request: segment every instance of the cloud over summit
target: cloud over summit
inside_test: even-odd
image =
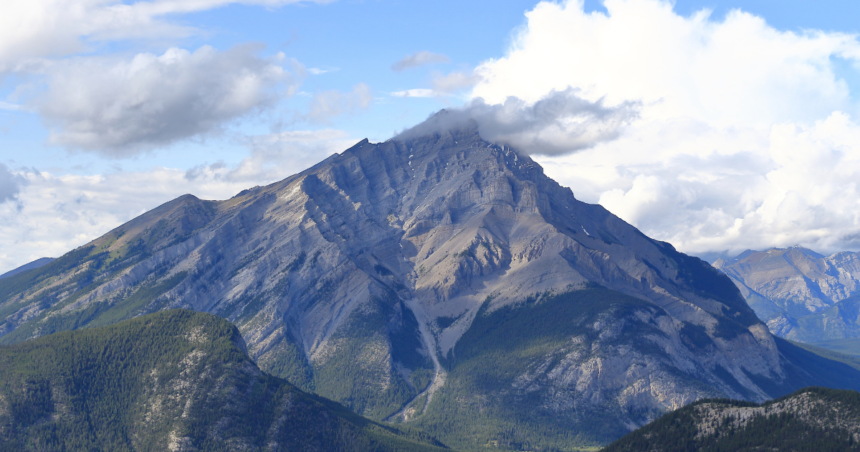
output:
[[[550,93],[574,89],[583,100],[613,105],[638,102],[638,117],[590,147],[571,155],[537,158],[550,176],[571,187],[580,199],[601,204],[655,238],[668,241],[687,252],[739,251],[800,244],[822,252],[860,249],[860,192],[856,179],[860,171],[860,104],[851,94],[851,84],[860,71],[860,44],[856,35],[810,30],[799,32],[776,30],[760,17],[736,9],[715,20],[706,9],[685,17],[675,12],[673,2],[661,0],[605,0],[606,13],[584,11],[582,1],[570,0],[562,2],[541,2],[532,10],[504,56],[481,63],[475,71],[480,78],[471,95],[489,104],[502,105],[512,96],[534,106]]]
[[[460,128],[474,121],[482,137],[489,141],[509,144],[526,153],[551,156],[568,154],[616,138],[628,123],[637,118],[639,106],[637,102],[627,102],[611,107],[605,106],[602,100],[592,102],[579,97],[577,90],[569,89],[562,91],[552,91],[545,97],[531,104],[515,97],[509,97],[501,104],[489,104],[480,98],[473,100],[463,108],[452,108],[433,115],[425,122],[400,134],[398,138],[403,139],[428,133],[438,133],[445,130]]]

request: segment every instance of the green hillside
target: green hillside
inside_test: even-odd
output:
[[[240,334],[232,324],[213,315],[173,309],[104,327],[54,334],[16,345],[0,347],[0,451],[71,451],[236,451],[298,450],[305,451],[439,451],[426,436],[385,427],[351,413],[339,404],[302,392],[283,380],[262,373],[247,355]]]
[[[716,452],[757,451],[835,452],[840,451],[860,451],[860,392],[819,388],[805,388],[785,397],[762,404],[722,399],[703,400],[666,415],[631,433],[605,448],[602,452],[656,452],[693,451]]]
[[[696,376],[665,365],[673,357],[662,347],[671,339],[657,326],[667,319],[666,313],[644,301],[595,285],[588,289],[535,299],[489,312],[482,310],[445,361],[448,371],[445,385],[433,397],[423,414],[415,415],[414,424],[452,447],[462,450],[483,450],[486,446],[505,450],[534,450],[575,451],[606,444],[628,433],[631,426],[642,425],[667,412],[659,406],[640,403],[627,410],[607,407],[603,400],[625,397],[624,388],[601,375],[622,368],[630,375],[657,391],[664,391],[673,382],[681,382],[689,386],[688,401],[720,395],[719,385],[740,387],[728,371],[722,374],[723,381],[698,382]],[[777,344],[782,355],[792,360],[783,361],[786,378],[779,383],[762,381],[761,385],[776,397],[816,383],[830,386],[860,389],[860,374],[852,361],[842,362],[839,356],[820,356],[778,338]],[[681,330],[678,339],[689,348],[703,354],[712,353],[714,342],[702,329],[687,323]],[[584,391],[573,391],[569,382],[558,369],[576,369],[576,386],[595,388],[587,398]],[[725,329],[720,335],[730,338],[739,332]],[[649,380],[649,373],[662,376]]]

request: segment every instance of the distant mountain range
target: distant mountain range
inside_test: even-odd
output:
[[[38,259],[2,274],[0,274],[0,279],[10,277],[23,272],[41,267],[55,260],[54,258],[46,258],[48,257]]]
[[[695,451],[710,452],[763,451],[860,451],[860,393],[820,388],[807,388],[785,397],[762,404],[725,400],[703,400],[666,415],[652,423],[626,436],[604,449],[603,452],[674,452]]]
[[[440,444],[422,435],[408,433],[364,419],[333,402],[300,391],[283,380],[264,374],[248,357],[242,337],[232,324],[215,316],[183,310],[171,310],[99,328],[60,333],[0,349],[0,450],[67,451],[287,451],[443,451]]]
[[[727,397],[761,402],[810,385],[860,389],[860,372],[846,364],[815,354],[771,335],[730,279],[703,261],[677,252],[670,244],[651,239],[600,206],[583,203],[551,179],[523,152],[483,140],[473,123],[443,131],[444,112],[418,128],[383,143],[362,142],[278,183],[246,190],[226,201],[206,201],[187,195],[156,208],[44,266],[0,280],[0,342],[13,344],[61,331],[100,326],[164,309],[183,308],[215,314],[236,324],[259,368],[303,389],[337,401],[371,419],[419,427],[447,445],[465,451],[489,445],[512,449],[568,449],[605,444],[665,413],[705,397]]]
[[[728,261],[720,259],[713,264],[733,280],[757,315],[766,322],[771,332],[781,337],[797,341],[815,344],[838,351],[860,355],[860,253],[843,252],[825,256],[800,246],[783,249],[771,249],[764,251],[747,251]]]

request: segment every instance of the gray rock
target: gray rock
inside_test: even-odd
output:
[[[703,261],[678,253],[671,245],[650,239],[600,206],[578,202],[570,190],[555,183],[524,153],[483,140],[473,127],[457,131],[374,144],[365,140],[303,172],[269,186],[251,188],[226,201],[202,201],[188,194],[145,214],[42,268],[15,287],[0,285],[0,341],[15,342],[61,330],[104,324],[150,312],[179,307],[217,314],[238,325],[251,355],[261,368],[376,419],[418,423],[433,432],[446,422],[483,413],[488,427],[473,434],[453,428],[440,435],[448,445],[466,445],[475,438],[491,440],[519,416],[548,415],[550,424],[583,431],[582,443],[604,443],[668,410],[710,395],[761,401],[817,380],[784,353],[729,280]],[[527,349],[519,342],[500,355],[507,373],[487,374],[493,389],[478,385],[459,359],[472,346],[474,362],[490,363],[473,325],[486,325],[502,312],[546,322],[548,309],[564,309],[563,300],[579,300],[584,310],[550,339],[532,324],[498,337],[522,334],[558,346]],[[597,409],[609,425],[593,428],[588,418]],[[526,408],[515,414],[503,412],[502,405],[522,402]],[[523,444],[532,444],[540,434],[523,432]]]
[[[764,320],[773,334],[800,342],[822,343],[836,339],[860,338],[860,253],[842,252],[824,256],[808,249],[794,246],[786,249],[772,249],[764,251],[748,251],[729,261],[719,260],[713,265],[727,274],[738,287],[758,316]]]

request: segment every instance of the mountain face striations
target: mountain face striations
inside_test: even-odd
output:
[[[440,451],[444,449],[364,419],[333,402],[306,394],[284,381],[264,374],[247,356],[243,339],[232,324],[215,316],[183,310],[170,310],[105,327],[55,334],[17,345],[0,347],[0,450],[67,451],[356,451]]]
[[[761,319],[765,320],[772,333],[791,340],[816,344],[835,349],[860,353],[860,253],[840,252],[827,257],[801,247],[792,247],[785,249],[772,249],[765,251],[747,251],[729,261],[719,260],[713,265],[730,277]]]
[[[857,392],[817,388],[807,388],[785,397],[762,404],[725,400],[703,400],[669,414],[619,440],[602,451],[607,452],[670,452],[679,451],[726,452],[772,450],[811,451],[860,451],[860,396]]]
[[[772,336],[728,278],[701,260],[679,253],[669,244],[652,240],[601,207],[577,201],[571,191],[548,178],[534,161],[516,150],[484,141],[473,126],[427,134],[409,133],[382,143],[361,142],[303,172],[268,186],[249,189],[226,201],[202,201],[188,194],[153,210],[41,268],[0,280],[0,342],[13,343],[59,331],[101,325],[168,308],[184,308],[216,314],[236,324],[258,366],[307,390],[338,401],[369,418],[418,425],[452,447],[467,449],[485,446],[569,449],[575,445],[604,444],[670,410],[708,396],[763,401],[811,384],[860,389],[860,373],[843,364],[825,359]]]

